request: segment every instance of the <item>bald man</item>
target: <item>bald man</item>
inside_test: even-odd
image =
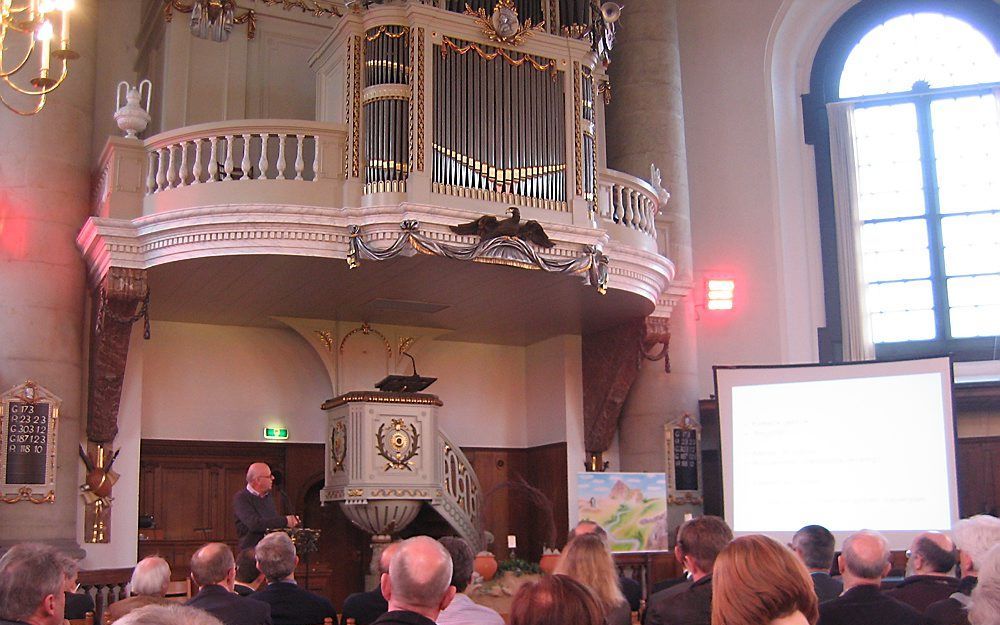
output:
[[[455,587],[451,585],[453,568],[450,554],[439,542],[426,536],[418,536],[402,542],[390,563],[389,572],[381,576],[381,590],[388,602],[388,612],[375,621],[375,625],[433,625],[439,614],[450,604],[456,593]]]
[[[862,530],[850,536],[844,541],[842,554],[838,557],[838,566],[843,579],[845,591],[841,596],[821,604],[818,625],[925,625],[926,621],[921,614],[909,606],[883,594],[880,590],[881,580],[891,570],[889,545],[881,534],[868,530]]]
[[[957,591],[959,579],[954,574],[958,555],[953,542],[948,536],[940,532],[924,532],[916,537],[907,551],[907,577],[895,588],[885,593],[895,599],[907,604],[922,613],[933,603],[947,598]]]
[[[246,476],[246,487],[234,495],[233,504],[238,541],[238,550],[255,547],[268,530],[287,527],[294,528],[300,525],[300,519],[294,515],[283,516],[278,514],[272,491],[274,477],[269,466],[265,463],[253,463],[248,469]]]
[[[353,618],[356,625],[369,625],[388,611],[388,604],[381,591],[381,586],[377,585],[374,589],[370,591],[350,594],[346,599],[343,606],[340,625],[345,625],[348,618]],[[388,573],[391,560],[400,543],[391,543],[382,549],[379,560],[379,575]]]
[[[229,547],[222,543],[208,543],[197,550],[190,560],[191,577],[200,587],[199,592],[185,604],[208,612],[227,625],[272,625],[270,606],[266,603],[247,597],[242,597],[234,592],[236,572],[235,560]]]

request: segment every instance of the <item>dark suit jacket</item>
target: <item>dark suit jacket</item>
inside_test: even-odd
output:
[[[241,597],[221,586],[215,584],[203,586],[199,592],[185,604],[208,612],[220,620],[226,625],[272,625],[269,605],[265,603],[246,597]]]
[[[357,625],[369,625],[388,611],[388,604],[379,587],[371,591],[351,594],[346,599],[343,607],[340,625],[346,625],[346,618],[354,618]]]
[[[711,625],[711,601],[712,597],[711,574],[695,582],[689,582],[673,586],[657,593],[650,597],[644,621],[645,625]]]
[[[381,625],[434,625],[434,621],[414,612],[398,610],[399,611],[388,612],[378,618],[375,622]]]
[[[953,597],[933,603],[923,612],[932,624],[939,625],[969,625],[968,616],[964,603]],[[969,596],[978,582],[978,577],[966,576],[959,583],[956,594]]]
[[[277,582],[266,585],[251,595],[251,598],[267,603],[271,606],[271,616],[274,625],[313,625],[322,623],[324,618],[329,617],[336,619],[337,611],[329,600],[319,595],[298,587],[295,582]]]
[[[841,580],[832,577],[829,573],[823,572],[811,572],[810,575],[812,579],[817,596],[820,603],[831,600],[839,596],[843,591],[843,584]]]
[[[930,575],[914,575],[905,578],[901,583],[894,588],[885,592],[885,594],[912,607],[919,612],[924,612],[933,603],[946,599],[957,591],[959,580],[954,577],[946,577]]]
[[[287,520],[284,515],[279,515],[273,497],[274,491],[269,492],[265,497],[258,497],[245,488],[234,495],[233,504],[238,540],[238,550],[255,547],[268,530],[287,527]]]
[[[64,619],[81,619],[85,618],[86,612],[91,612],[95,611],[95,605],[93,599],[90,595],[82,593],[73,593],[65,592],[66,601]]]
[[[926,625],[927,622],[922,615],[912,608],[883,594],[877,586],[865,585],[852,588],[837,598],[821,604],[818,625]]]

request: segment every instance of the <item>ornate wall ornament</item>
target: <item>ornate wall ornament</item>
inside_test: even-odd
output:
[[[419,432],[414,424],[406,425],[402,418],[393,418],[390,423],[390,427],[387,431],[385,422],[380,425],[376,434],[376,448],[380,456],[388,461],[383,471],[394,469],[413,471],[412,459],[418,455],[419,447]]]
[[[597,92],[602,95],[605,105],[610,105],[612,98],[612,87],[610,78],[604,76],[599,82],[597,86]]]
[[[347,441],[346,426],[343,420],[337,422],[333,429],[331,436],[331,457],[332,463],[331,470],[334,472],[340,472],[345,470],[344,463],[347,451]]]
[[[383,35],[392,39],[398,39],[408,35],[410,31],[408,27],[400,25],[381,25],[365,35],[366,42],[372,42],[382,37]],[[387,30],[391,27],[401,29],[398,31],[393,31]]]
[[[341,341],[339,347],[340,354],[343,354],[346,341],[353,335],[359,332],[366,336],[372,334],[376,335],[382,339],[386,352],[387,357],[392,357],[392,348],[387,338],[379,331],[373,328],[366,322],[347,333]]]
[[[452,259],[510,266],[519,268],[580,275],[586,285],[595,286],[602,295],[606,292],[608,276],[608,257],[596,246],[586,246],[583,254],[574,258],[555,260],[540,256],[532,245],[515,237],[504,236],[465,245],[442,243],[418,232],[419,223],[413,220],[404,220],[400,225],[402,233],[395,242],[382,249],[376,249],[363,240],[360,226],[350,225],[351,235],[347,260],[348,266],[354,268],[360,266],[360,259],[381,261],[401,256],[410,256],[416,253],[441,256]]]
[[[36,504],[53,502],[57,468],[56,461],[58,427],[61,399],[30,379],[0,395],[0,501],[7,503],[27,502]]]
[[[512,66],[519,67],[527,63],[537,71],[549,71],[554,80],[557,75],[556,60],[538,57],[547,62],[541,62],[531,55],[525,54],[518,58],[514,58],[505,50],[498,48],[492,52],[485,50],[478,44],[472,43],[462,46],[456,43],[447,37],[442,37],[441,55],[446,56],[449,52],[454,52],[460,55],[464,55],[472,51],[485,60],[492,61],[499,57]]]
[[[352,489],[347,489],[346,496],[350,498],[359,498],[364,496],[364,488],[354,488]]]
[[[22,487],[13,495],[0,497],[0,501],[7,504],[18,503],[24,501],[34,504],[53,503],[55,500],[55,492],[50,490],[46,493],[35,493],[30,487]]]
[[[666,373],[670,373],[670,364],[668,351],[670,338],[669,323],[669,318],[651,316],[646,318],[645,337],[642,342],[642,352],[645,359],[652,361],[664,360],[664,368]]]
[[[482,28],[482,33],[492,41],[513,46],[519,45],[526,38],[535,32],[544,32],[544,21],[534,26],[530,18],[521,23],[513,0],[498,0],[494,7],[492,14],[488,16],[483,8],[474,11],[467,3],[465,14],[474,17],[476,24]]]
[[[314,333],[318,338],[320,342],[328,352],[332,352],[333,348],[334,338],[332,332],[324,330],[314,330]]]

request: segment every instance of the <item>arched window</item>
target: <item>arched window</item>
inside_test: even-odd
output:
[[[991,0],[911,1],[865,0],[850,10],[834,25],[821,46],[813,67],[811,93],[804,97],[807,139],[816,146],[828,326],[819,334],[822,360],[881,358],[950,353],[960,360],[993,358],[1000,333],[1000,32],[1000,6]]]

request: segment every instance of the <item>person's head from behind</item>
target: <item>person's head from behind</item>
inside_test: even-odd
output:
[[[294,545],[290,537],[283,532],[274,532],[266,535],[259,541],[255,549],[255,556],[258,568],[262,572],[269,583],[281,581],[291,577],[298,562]]]
[[[379,574],[388,574],[390,565],[392,559],[399,547],[400,542],[394,542],[387,545],[382,549],[379,560]]]
[[[150,605],[139,608],[128,613],[115,621],[116,625],[223,625],[221,621],[207,611],[175,603],[167,605]]]
[[[36,625],[62,625],[65,608],[65,589],[69,570],[75,575],[75,562],[52,547],[34,543],[23,543],[11,547],[0,559],[0,620],[19,621]]]
[[[535,582],[527,582],[518,589],[512,600],[509,621],[509,625],[603,625],[605,614],[596,597],[586,586],[566,575],[555,574],[543,577]]]
[[[455,587],[457,592],[464,592],[470,582],[474,566],[474,555],[469,543],[460,537],[446,536],[438,540],[450,555],[452,560],[452,571],[451,585]]]
[[[258,568],[254,548],[246,548],[239,552],[236,558],[236,582],[245,585],[254,586],[262,579],[263,575]]]
[[[724,547],[729,544],[733,537],[732,531],[722,518],[715,516],[707,515],[684,522],[678,530],[675,548],[675,557],[696,580],[712,572],[715,560]]]
[[[391,560],[388,573],[381,576],[381,590],[389,605],[389,611],[404,610],[415,612],[435,620],[439,612],[447,607],[455,595],[455,588],[451,586],[452,570],[452,559],[448,551],[437,541],[426,536],[417,536],[401,542]]]
[[[960,566],[962,576],[978,576],[979,561],[992,546],[1000,543],[1000,519],[987,515],[976,515],[969,518],[959,520],[952,529],[952,536],[959,551]]]
[[[807,623],[814,624],[818,618],[818,601],[809,574],[800,558],[788,548],[771,538],[761,535],[750,535],[736,538],[721,551],[715,562],[712,580],[712,625],[766,625],[778,619],[800,614]]]
[[[906,569],[907,575],[948,575],[953,571],[958,559],[957,550],[949,537],[941,532],[922,532],[913,540],[907,553],[907,562]]]
[[[190,563],[191,576],[199,586],[214,585],[220,585],[232,591],[235,581],[235,562],[232,552],[228,546],[222,543],[208,543],[197,550],[192,557]]]
[[[851,535],[844,541],[842,553],[838,560],[839,569],[844,578],[845,587],[851,587],[861,585],[879,585],[882,578],[891,570],[890,557],[890,552],[887,541],[880,533],[870,530],[862,530]]]
[[[171,573],[169,565],[163,558],[156,556],[149,556],[139,561],[134,568],[130,583],[131,592],[136,595],[155,596],[164,596],[167,590],[170,581]]]
[[[971,603],[968,614],[970,625],[1000,625],[1000,541],[980,557],[980,566],[978,570],[978,582],[971,595]]]
[[[606,530],[599,524],[590,520],[582,520],[568,533],[567,545],[579,536],[588,535],[595,535],[605,542],[608,540]]]
[[[796,532],[792,540],[791,547],[810,571],[830,572],[835,554],[835,538],[829,530],[819,525],[807,525]]]
[[[562,554],[555,572],[566,575],[587,586],[594,594],[606,613],[623,603],[625,599],[618,585],[618,573],[606,544],[598,534],[584,534],[577,537],[568,543]]]

